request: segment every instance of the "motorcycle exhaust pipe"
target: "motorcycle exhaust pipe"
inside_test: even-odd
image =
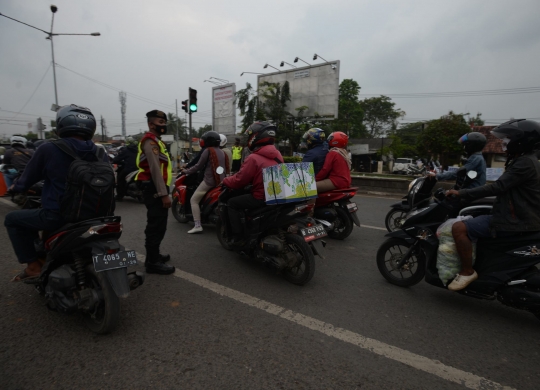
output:
[[[334,228],[334,224],[327,221],[326,220],[318,219],[315,218],[315,221],[323,225],[326,231],[332,231]]]

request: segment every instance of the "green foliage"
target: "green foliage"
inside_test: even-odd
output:
[[[178,131],[179,138],[184,140],[188,140],[188,130],[187,125],[185,120],[177,116],[173,113],[167,113],[168,120],[167,125],[167,134],[172,134],[176,137]]]
[[[193,137],[197,137],[198,138],[202,137],[203,134],[209,131],[212,131],[212,125],[207,124],[207,125],[200,127],[199,128],[194,134]]]
[[[481,117],[482,115],[481,113],[477,113],[476,117],[469,117],[467,121],[468,125],[471,126],[484,126],[485,122],[483,121]]]
[[[367,98],[360,102],[360,106],[364,112],[364,125],[366,127],[370,137],[375,138],[397,128],[397,119],[404,116],[406,113],[400,109],[395,109],[395,103],[391,101],[391,98],[383,95],[379,97]]]
[[[265,120],[261,117],[263,113],[259,109],[259,100],[257,95],[250,83],[246,83],[246,88],[240,90],[236,92],[235,96],[237,97],[237,105],[240,110],[240,115],[242,116],[241,125],[240,127],[243,133],[256,119],[261,120]]]
[[[302,158],[298,156],[283,156],[284,162],[287,163],[295,163],[302,162]]]
[[[360,86],[354,79],[345,79],[340,83],[339,90],[338,117],[333,123],[333,127],[338,131],[342,131],[351,137],[362,138],[368,135],[363,124],[364,113],[359,100]]]

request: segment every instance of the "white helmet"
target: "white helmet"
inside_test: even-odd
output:
[[[27,144],[27,140],[25,137],[19,136],[13,136],[10,138],[10,142],[12,146],[15,144],[19,144],[23,145],[26,149]]]
[[[225,147],[228,141],[226,136],[222,134],[219,134],[220,138],[220,146],[219,144],[220,148],[221,148]]]

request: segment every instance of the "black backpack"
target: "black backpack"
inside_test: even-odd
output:
[[[76,222],[99,217],[111,216],[114,214],[115,206],[114,187],[115,189],[115,176],[112,166],[108,163],[103,161],[105,150],[99,147],[96,153],[96,161],[89,162],[82,159],[77,155],[67,143],[61,140],[51,142],[75,160],[70,164],[67,177],[65,192],[60,202],[60,211],[64,217],[64,221],[68,223]]]

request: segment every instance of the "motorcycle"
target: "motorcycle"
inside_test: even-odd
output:
[[[193,221],[193,216],[191,210],[190,199],[193,194],[200,183],[197,179],[197,175],[191,175],[187,176],[181,172],[176,178],[174,188],[172,195],[172,212],[175,219],[181,223],[186,223],[189,221]],[[200,202],[201,218],[201,223],[209,223],[216,224],[219,218],[215,211],[218,204],[218,198],[221,192],[220,187],[216,187],[209,190]]]
[[[133,171],[127,175],[125,179],[126,181],[126,196],[133,197],[131,198],[135,199],[141,203],[144,203],[144,198],[142,190],[138,187],[137,183],[135,180],[136,174],[137,176],[138,171]]]
[[[358,209],[357,204],[349,200],[354,197],[358,188],[353,186],[352,188],[334,190],[319,194],[315,206],[314,217],[317,222],[323,225],[329,237],[340,240],[347,238],[352,233],[353,227],[353,223],[360,228],[360,222],[356,213]]]
[[[536,266],[540,261],[540,232],[503,237],[482,239],[477,242],[476,257],[474,267],[480,277],[464,289],[457,292],[463,295],[480,299],[493,300],[497,299],[501,303],[514,308],[530,311],[540,320],[540,272]],[[411,212],[400,230],[387,234],[388,239],[380,246],[377,255],[377,265],[380,272],[386,280],[395,285],[403,287],[413,286],[423,279],[431,285],[442,288],[448,288],[439,278],[436,266],[437,260],[438,240],[435,233],[437,229],[449,214],[451,209],[445,196],[444,190],[440,189],[435,194],[435,202]],[[471,203],[459,212],[460,216],[476,216],[489,214],[492,207],[483,200],[478,200]],[[471,180],[476,176],[476,172],[472,171],[466,174]]]
[[[46,298],[48,308],[66,314],[78,312],[83,313],[87,328],[98,334],[109,333],[117,327],[120,317],[120,298],[126,298],[132,290],[143,284],[145,275],[140,272],[127,272],[127,267],[137,264],[136,252],[132,250],[127,251],[119,242],[122,230],[121,217],[116,216],[93,219],[66,225],[55,232],[43,232],[38,249],[39,258],[45,258],[41,273],[37,279],[23,279],[24,283],[34,285],[38,292]]]
[[[285,279],[293,284],[304,285],[312,279],[315,271],[315,263],[314,254],[323,257],[323,247],[327,244],[321,239],[327,236],[325,228],[307,215],[315,205],[304,203],[290,203],[278,205],[266,206],[262,208],[247,211],[243,220],[245,245],[238,247],[231,245],[232,230],[230,224],[227,201],[234,196],[246,193],[246,191],[234,191],[220,185],[219,203],[215,211],[219,217],[217,221],[217,235],[220,243],[226,250],[232,250],[255,259],[281,272]]]

